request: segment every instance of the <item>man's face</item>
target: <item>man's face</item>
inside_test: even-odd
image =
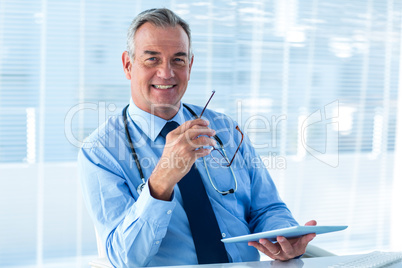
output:
[[[130,60],[127,53],[123,53],[123,63],[127,79],[131,79],[131,91],[134,103],[141,109],[150,113],[154,113],[161,117],[165,117],[157,114],[164,110],[167,111],[175,107],[175,112],[167,117],[173,117],[180,105],[180,101],[186,90],[190,76],[191,69],[193,58],[189,59],[189,41],[187,35],[181,26],[161,28],[163,27],[157,27],[150,23],[146,23],[137,30],[134,40],[135,44],[134,63]]]

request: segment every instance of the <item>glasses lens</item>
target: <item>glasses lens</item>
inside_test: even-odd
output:
[[[227,166],[229,163],[229,161],[225,156],[224,152],[220,149],[216,148],[217,149],[213,149],[210,154],[213,160],[218,164],[222,166]]]

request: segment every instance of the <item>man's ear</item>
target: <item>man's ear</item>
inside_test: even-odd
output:
[[[131,59],[128,52],[126,51],[124,51],[122,55],[122,60],[123,68],[125,75],[128,80],[131,80],[131,72],[132,64]]]
[[[192,55],[191,58],[189,65],[189,79],[190,81],[190,76],[193,63],[194,57],[194,55]]]

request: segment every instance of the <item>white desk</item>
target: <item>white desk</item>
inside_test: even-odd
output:
[[[275,268],[313,268],[321,268],[347,261],[356,257],[360,255],[348,255],[346,256],[333,256],[329,257],[309,258],[304,258],[292,260],[286,262],[276,261],[245,262],[241,263],[214,264],[202,265],[169,266],[165,268],[233,268],[266,268],[270,267]],[[402,262],[400,262],[386,267],[398,268],[402,268]],[[98,262],[99,266],[95,265],[91,267],[107,268],[112,266],[103,266],[101,262]]]
[[[204,268],[208,267],[213,268],[227,268],[231,267],[236,268],[266,268],[270,267],[275,268],[312,268],[321,268],[326,267],[337,264],[344,261],[354,258],[359,255],[350,255],[348,256],[333,256],[329,257],[309,258],[305,258],[287,261],[288,262],[274,261],[248,262],[240,263],[217,264],[203,265],[174,266],[168,268]],[[402,268],[402,262],[397,263],[386,267],[398,268]]]

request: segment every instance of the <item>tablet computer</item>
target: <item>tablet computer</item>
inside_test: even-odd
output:
[[[268,238],[266,239],[276,240],[277,236],[282,236],[286,238],[294,238],[302,236],[310,233],[321,234],[338,231],[345,230],[348,226],[294,226],[292,227],[286,228],[269,231],[261,232],[253,234],[245,235],[234,237],[222,239],[221,241],[225,243],[244,242],[253,241],[257,241],[262,238]]]

